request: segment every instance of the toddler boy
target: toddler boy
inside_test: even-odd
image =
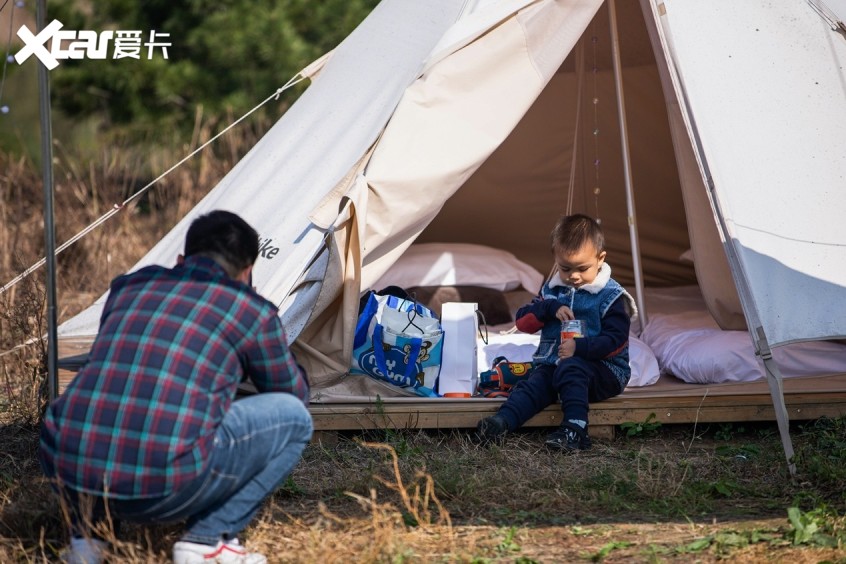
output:
[[[634,300],[611,276],[611,268],[605,261],[604,236],[598,223],[588,216],[577,214],[560,217],[550,235],[557,268],[531,303],[519,309],[516,315],[516,328],[527,333],[541,332],[541,340],[533,359],[534,366],[527,379],[517,384],[496,414],[481,420],[477,426],[477,438],[485,443],[500,439],[508,432],[518,428],[557,399],[561,402],[563,420],[559,428],[548,436],[545,443],[551,449],[569,451],[588,449],[591,443],[588,433],[589,402],[597,402],[618,395],[625,389],[630,377],[628,341],[631,320],[636,314]],[[582,337],[561,339],[562,322],[574,319],[584,320],[585,333]]]

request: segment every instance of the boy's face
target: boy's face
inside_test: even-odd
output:
[[[556,248],[555,255],[556,261],[562,281],[571,286],[577,288],[593,282],[605,260],[606,251],[598,252],[594,245],[588,242],[582,245],[580,249],[573,253],[568,253]]]

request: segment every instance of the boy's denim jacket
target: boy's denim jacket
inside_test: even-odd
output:
[[[543,285],[536,301],[553,299],[560,303],[555,309],[563,305],[570,307],[576,319],[584,320],[586,325],[586,336],[597,336],[601,331],[603,318],[610,307],[620,296],[624,297],[630,317],[634,317],[637,311],[632,297],[622,286],[610,277],[610,266],[606,263],[601,268],[594,282],[577,289],[564,284],[557,272]],[[557,364],[560,341],[561,323],[557,318],[545,321],[541,330],[541,339],[533,360],[537,364]],[[612,371],[624,387],[630,378],[628,342],[607,358],[600,361]]]

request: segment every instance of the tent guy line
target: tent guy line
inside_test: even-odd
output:
[[[280,95],[285,91],[309,77],[304,70],[294,75],[287,83],[243,115],[193,151],[120,203],[115,203],[111,209],[66,241],[56,249],[54,255],[56,256],[109,220],[113,216],[124,210],[126,206],[139,197],[165,177],[213,143],[256,111],[272,100],[278,100]],[[3,286],[0,290],[1,295],[34,272],[46,264],[46,256],[42,258]]]

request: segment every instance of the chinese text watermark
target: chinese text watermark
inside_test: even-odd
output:
[[[114,59],[129,58],[140,59],[144,53],[147,59],[152,59],[155,52],[160,51],[164,59],[168,59],[168,48],[172,44],[166,41],[171,34],[153,31],[143,37],[142,31],[135,30],[131,31],[109,30],[98,33],[90,30],[62,30],[63,24],[57,20],[54,20],[36,35],[24,24],[16,34],[24,42],[24,46],[15,56],[15,60],[21,64],[33,55],[41,61],[47,69],[52,70],[58,66],[60,60],[71,59],[106,59],[110,57]],[[49,40],[52,45],[46,47]]]

